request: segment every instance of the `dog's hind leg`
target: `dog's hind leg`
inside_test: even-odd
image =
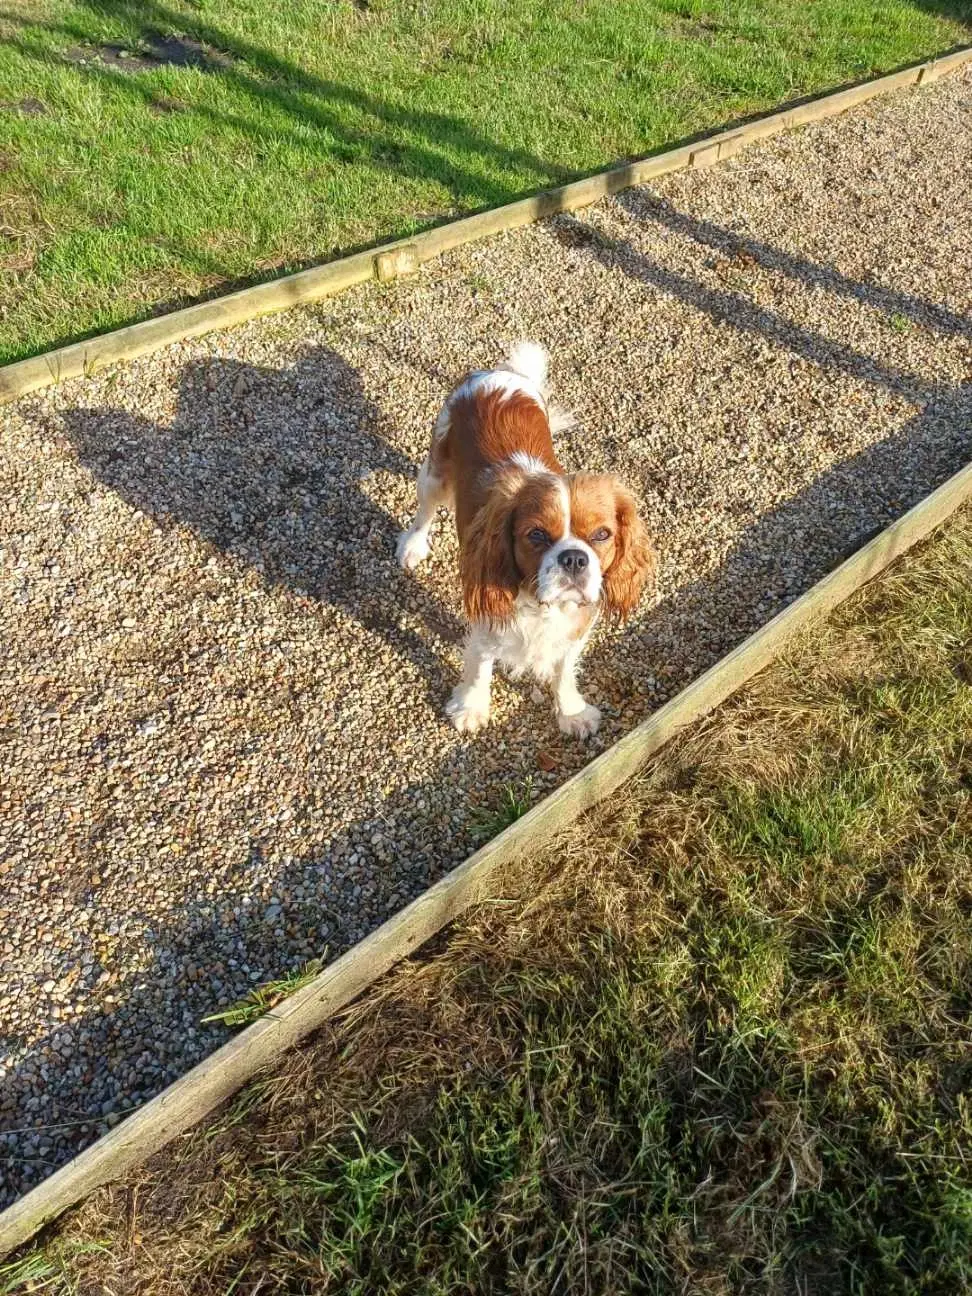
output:
[[[399,536],[396,551],[399,564],[407,570],[414,568],[429,556],[429,532],[439,507],[453,508],[454,502],[454,489],[446,449],[446,437],[448,430],[448,412],[444,411],[437,424],[429,456],[420,470],[417,483],[418,497],[418,508],[411,526]],[[443,415],[446,423],[443,429]]]

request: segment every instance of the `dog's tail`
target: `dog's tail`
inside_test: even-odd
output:
[[[519,341],[511,350],[509,358],[505,367],[527,379],[538,388],[546,400],[549,394],[547,385],[548,369],[548,356],[546,350],[538,343],[531,341]],[[547,410],[552,436],[576,426],[576,419],[572,413],[552,404],[548,404]]]
[[[536,342],[528,341],[520,341],[512,347],[507,364],[509,369],[527,379],[543,392],[545,392],[548,369],[548,356],[544,348]]]
[[[546,400],[548,396],[547,380],[548,372],[548,354],[540,344],[532,341],[520,341],[512,347],[506,368],[527,379],[538,388]],[[576,426],[576,419],[572,413],[552,404],[548,404],[547,410],[552,436]]]

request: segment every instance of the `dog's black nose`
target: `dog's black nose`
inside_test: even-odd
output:
[[[589,557],[582,549],[568,549],[561,552],[558,557],[558,563],[570,576],[577,576],[589,566]]]

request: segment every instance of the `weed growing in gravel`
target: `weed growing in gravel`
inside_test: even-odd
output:
[[[482,842],[490,840],[525,814],[530,809],[533,799],[534,787],[532,778],[527,778],[518,784],[506,784],[496,808],[478,808],[471,814],[471,824],[476,838]]]
[[[323,959],[316,959],[308,962],[300,969],[280,979],[264,983],[254,988],[245,999],[201,1019],[203,1024],[218,1023],[228,1026],[242,1026],[253,1022],[274,1006],[309,984],[321,969],[323,965]]]
[[[469,275],[467,280],[469,287],[471,293],[481,297],[490,297],[493,293],[493,285],[488,275],[475,272]]]

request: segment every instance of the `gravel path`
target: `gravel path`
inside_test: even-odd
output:
[[[504,785],[531,778],[538,797],[577,769],[967,460],[972,452],[971,76],[968,72],[754,148],[711,171],[678,174],[588,209],[451,254],[414,278],[186,344],[0,410],[0,636],[0,1203],[10,1200],[221,1042],[226,1032],[199,1019],[260,981],[346,948],[473,849],[476,811],[497,805]],[[551,348],[556,395],[581,421],[560,443],[568,466],[618,470],[640,494],[663,553],[659,590],[628,628],[602,635],[586,659],[585,693],[607,713],[603,730],[588,748],[563,738],[530,689],[498,682],[494,723],[484,736],[460,740],[440,716],[461,661],[454,536],[442,523],[432,562],[408,579],[394,566],[394,534],[413,511],[415,471],[444,391],[467,365],[493,362],[516,336],[537,337]]]

